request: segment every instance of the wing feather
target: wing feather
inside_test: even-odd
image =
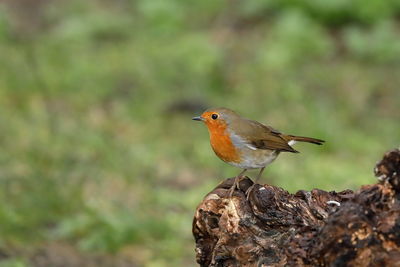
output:
[[[283,134],[269,126],[264,125],[256,121],[244,119],[246,120],[239,122],[233,129],[237,129],[236,133],[243,137],[247,141],[249,145],[254,147],[258,149],[266,149],[288,152],[297,153],[299,152],[291,147],[285,139]]]

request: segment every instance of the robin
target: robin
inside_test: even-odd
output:
[[[249,169],[260,169],[255,184],[258,182],[266,166],[273,162],[281,152],[300,153],[291,146],[298,141],[311,143],[319,145],[323,144],[324,140],[314,138],[290,135],[284,134],[277,130],[256,121],[247,119],[242,117],[235,112],[227,108],[213,108],[205,111],[201,116],[193,117],[193,120],[204,122],[208,128],[211,146],[215,153],[220,159],[233,166],[243,169],[235,178],[234,183],[230,190],[230,196],[231,196],[244,174]]]

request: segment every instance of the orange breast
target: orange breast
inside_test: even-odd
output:
[[[222,124],[214,127],[209,127],[210,138],[210,142],[213,149],[217,156],[223,160],[223,161],[231,163],[232,162],[239,163],[241,160],[240,155],[235,147],[232,143],[226,129],[226,125]]]

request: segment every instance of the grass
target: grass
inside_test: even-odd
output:
[[[44,11],[32,11],[31,21],[23,21],[24,7],[10,8],[5,5],[0,10],[0,136],[1,155],[0,194],[1,247],[6,251],[11,248],[32,250],[50,242],[69,243],[89,257],[94,253],[130,256],[139,266],[194,266],[194,243],[191,236],[191,220],[196,206],[205,194],[225,178],[235,176],[240,171],[220,161],[210,149],[206,127],[189,119],[205,107],[216,106],[230,107],[245,116],[273,126],[283,132],[325,139],[327,143],[322,147],[305,144],[296,145],[301,154],[283,154],[266,170],[263,180],[291,191],[316,188],[330,190],[357,189],[361,184],[374,183],[372,167],[385,151],[398,146],[400,92],[397,87],[400,81],[398,24],[390,12],[379,15],[355,13],[354,23],[347,23],[346,17],[334,16],[341,6],[332,6],[326,17],[314,17],[312,8],[306,5],[294,8],[287,6],[242,6],[225,10],[223,6],[212,1],[190,2],[194,6],[171,1],[128,1],[115,5],[102,1],[83,3],[76,1],[60,1],[55,4],[41,2]],[[29,266],[23,253],[4,262],[5,266]],[[259,19],[259,9],[274,13],[271,17]]]

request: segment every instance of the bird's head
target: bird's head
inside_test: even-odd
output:
[[[227,125],[229,125],[231,121],[239,117],[239,115],[233,111],[227,108],[211,108],[203,112],[200,116],[194,117],[191,119],[199,121],[203,121],[209,129],[210,130],[212,130],[216,128],[227,127]]]

